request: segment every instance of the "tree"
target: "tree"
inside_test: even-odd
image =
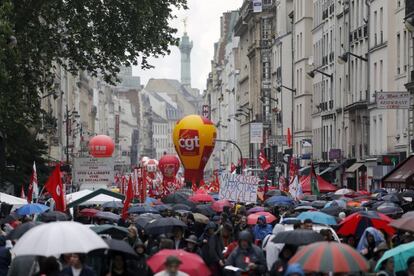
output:
[[[109,83],[116,83],[120,66],[139,65],[143,68],[150,68],[148,57],[168,54],[170,46],[177,45],[178,41],[174,36],[176,29],[170,27],[168,23],[173,17],[172,8],[186,8],[186,0],[42,0],[1,0],[0,5],[0,130],[6,143],[6,163],[17,162],[11,155],[22,156],[24,149],[18,147],[15,130],[20,130],[22,136],[27,134],[23,129],[33,128],[38,132],[44,131],[42,121],[47,114],[41,110],[41,97],[53,91],[54,73],[54,65],[59,64],[75,75],[80,71],[86,71],[93,76],[101,76]],[[13,35],[17,40],[17,45],[10,48],[10,39]],[[0,181],[3,174],[0,167]],[[30,144],[40,146],[38,142]]]

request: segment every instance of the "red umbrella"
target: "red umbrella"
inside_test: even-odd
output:
[[[291,258],[289,262],[290,264],[299,263],[305,272],[343,273],[356,272],[365,272],[369,270],[369,264],[356,250],[346,244],[333,242],[316,242],[318,243],[313,243],[302,248]]]
[[[164,265],[165,261],[168,256],[175,256],[180,259],[182,263],[179,268],[179,270],[188,274],[191,276],[206,275],[212,275],[209,269],[206,265],[203,260],[199,255],[187,252],[183,250],[175,250],[165,249],[160,251],[153,256],[147,260],[147,263],[153,272],[157,273],[165,269]]]
[[[247,218],[247,222],[249,225],[253,225],[257,223],[257,221],[258,217],[263,216],[267,217],[266,218],[266,223],[271,223],[275,221],[276,219],[276,217],[275,216],[268,212],[258,212],[256,213],[250,214]]]
[[[211,195],[204,193],[197,193],[190,197],[189,196],[189,200],[193,201],[194,202],[210,202],[214,201],[213,197]]]
[[[230,207],[233,205],[227,200],[217,200],[219,201],[215,201],[212,205],[211,208],[216,212],[223,212],[223,208],[226,207]]]
[[[379,230],[384,230],[387,234],[392,235],[395,233],[395,229],[388,225],[393,219],[379,212],[371,211],[361,211],[351,215],[347,217],[340,223],[338,228],[337,233],[346,236],[350,235],[354,235],[358,238],[361,237],[364,231],[368,227],[373,227]]]
[[[87,209],[83,209],[78,213],[82,216],[89,217],[93,217],[100,211],[95,209],[89,208],[85,208]]]

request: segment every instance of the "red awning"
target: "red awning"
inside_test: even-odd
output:
[[[320,192],[333,192],[337,190],[338,188],[334,185],[322,178],[321,176],[317,175],[318,184]],[[311,192],[311,175],[309,175],[307,176],[302,178],[300,182],[302,186],[302,189],[304,193],[308,193]]]

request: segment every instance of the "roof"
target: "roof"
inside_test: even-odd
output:
[[[360,167],[365,166],[364,163],[357,163],[359,162],[355,163],[351,166],[348,168],[347,168],[345,172],[348,173],[353,173],[359,169]]]
[[[408,186],[414,186],[414,155],[412,155],[398,165],[390,172],[382,178],[382,183],[387,186],[394,186],[394,187],[398,185],[402,188],[408,188]]]
[[[150,92],[165,93],[169,94],[174,93],[174,94],[178,93],[185,97],[187,101],[193,102],[198,100],[187,90],[187,88],[182,85],[178,80],[170,79],[150,79],[147,84],[145,88],[146,90]]]
[[[0,193],[0,202],[10,204],[10,205],[21,206],[28,204],[27,200],[25,199],[20,198],[4,193]]]
[[[334,185],[322,178],[321,176],[317,175],[317,179],[320,192],[332,192],[337,190],[338,188]],[[304,193],[308,193],[311,192],[311,175],[309,175],[301,179],[300,183],[302,186],[302,190]]]
[[[121,194],[113,192],[109,190],[105,189],[99,189],[94,191],[86,190],[82,190],[65,196],[68,208],[80,205],[84,205],[91,204],[89,205],[102,204],[106,202],[119,201],[124,200],[125,196]]]

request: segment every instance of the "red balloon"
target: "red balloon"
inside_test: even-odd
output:
[[[172,181],[175,177],[179,170],[180,166],[180,162],[178,158],[174,155],[164,155],[159,161],[159,162],[158,166],[162,174],[164,179],[168,181]]]
[[[100,158],[107,157],[111,157],[114,151],[115,146],[113,141],[112,138],[106,135],[98,135],[94,137],[89,141],[89,152],[93,157]]]

